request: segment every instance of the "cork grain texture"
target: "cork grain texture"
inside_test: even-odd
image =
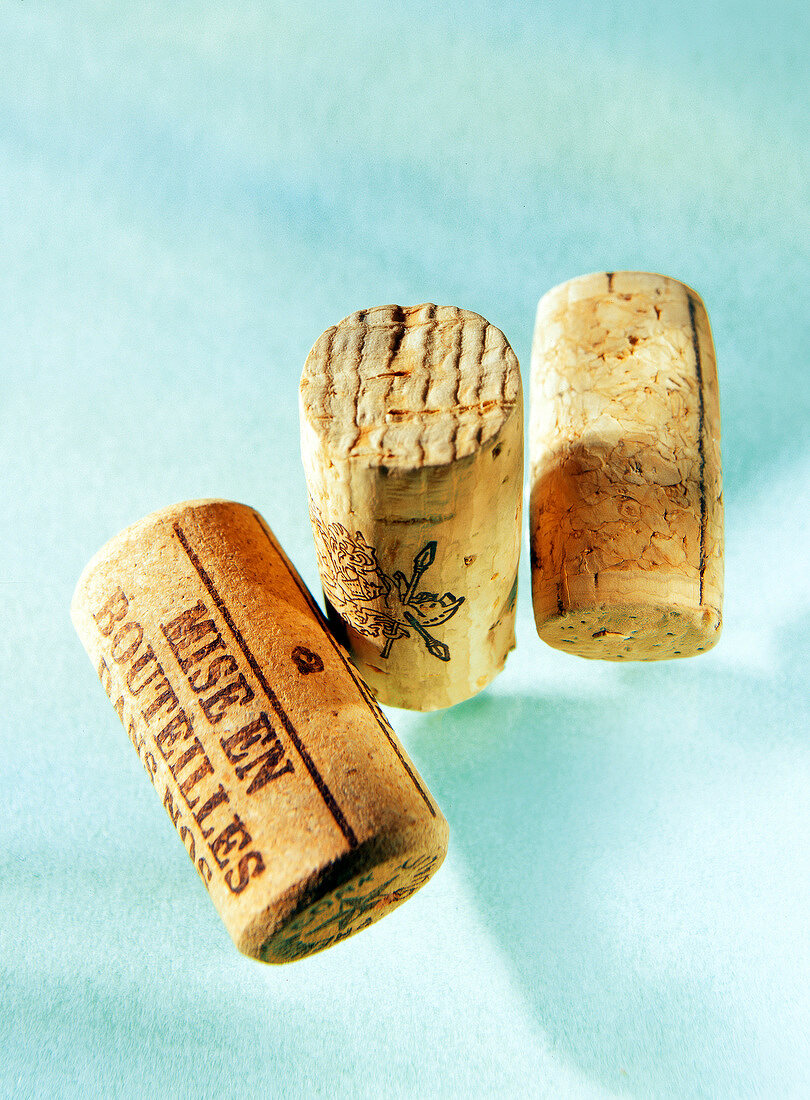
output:
[[[583,276],[552,290],[539,302],[532,353],[531,460],[530,518],[534,609],[538,632],[547,643],[585,657],[647,660],[691,656],[711,648],[718,639],[722,623],[723,516],[717,371],[707,313],[696,293],[673,279],[648,273],[620,272]]]
[[[411,895],[440,865],[446,848],[447,824],[388,724],[344,654],[329,635],[314,602],[262,518],[250,508],[225,501],[199,501],[158,512],[118,535],[90,562],[78,584],[72,607],[73,621],[120,718],[234,942],[246,954],[272,962],[291,961],[327,947],[373,922]]]
[[[384,306],[356,312],[322,334],[307,360],[300,384],[306,423],[318,434],[323,449],[335,460],[353,459],[369,465],[403,467],[444,465],[469,455],[498,432],[520,399],[520,379],[514,355],[502,332],[475,313],[454,307],[425,304],[413,307]]]
[[[462,701],[481,690],[500,671],[513,644],[523,469],[522,389],[518,362],[504,334],[477,314],[454,307],[424,304],[412,307],[386,306],[356,312],[322,333],[305,363],[300,386],[301,447],[320,573],[333,625],[367,683],[383,703],[418,710],[431,710]]]

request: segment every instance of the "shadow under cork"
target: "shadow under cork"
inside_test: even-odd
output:
[[[775,1046],[783,1048],[786,1080],[810,1082],[775,1014],[765,1022],[751,1002],[751,991],[762,979],[757,961],[762,921],[769,917],[760,900],[780,829],[762,835],[757,824],[782,797],[773,762],[805,747],[789,731],[784,669],[773,669],[753,687],[749,675],[704,660],[615,666],[608,697],[578,701],[546,694],[488,692],[459,706],[414,720],[407,738],[451,826],[451,841],[461,853],[487,925],[508,957],[530,1007],[554,1046],[602,1086],[634,1095],[747,1095],[764,1085],[761,1075]],[[764,979],[774,997],[782,995],[778,972]],[[801,663],[799,646],[792,657],[797,674]]]

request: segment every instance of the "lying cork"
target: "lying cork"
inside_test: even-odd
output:
[[[306,361],[300,387],[301,441],[319,569],[332,625],[368,684],[383,703],[420,711],[454,705],[483,689],[501,669],[513,644],[520,533],[523,457],[522,392],[518,361],[502,333],[477,314],[456,308],[425,304],[408,308],[384,306],[355,313],[321,335]]]
[[[236,946],[248,956],[275,963],[298,959],[332,945],[384,916],[423,885],[440,866],[447,846],[447,824],[377,705],[327,630],[313,600],[261,517],[247,506],[223,501],[194,501],[159,511],[117,535],[92,559],[78,583],[72,606],[73,621],[119,716]]]
[[[712,648],[720,635],[723,579],[723,515],[718,388],[714,349],[705,307],[694,291],[669,277],[637,272],[614,272],[578,277],[550,291],[539,301],[532,354],[530,441],[531,477],[530,519],[534,613],[539,636],[552,646],[590,658],[649,660],[691,656]]]

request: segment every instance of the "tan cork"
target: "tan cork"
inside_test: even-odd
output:
[[[235,944],[247,955],[269,962],[292,961],[330,946],[384,916],[424,884],[441,864],[447,845],[447,823],[358,674],[328,632],[312,598],[261,517],[249,507],[225,501],[193,501],[157,512],[117,535],[90,562],[77,585],[71,618],[118,714]]]
[[[578,277],[550,291],[539,301],[532,352],[530,433],[531,487],[530,520],[534,612],[539,636],[550,645],[588,658],[651,660],[691,656],[711,648],[719,638],[722,619],[723,563],[723,514],[718,384],[714,349],[706,311],[698,295],[680,282],[660,275],[635,272],[612,272]]]
[[[300,387],[301,443],[320,573],[332,624],[367,683],[384,704],[429,711],[463,701],[481,690],[497,675],[513,645],[523,470],[522,387],[517,359],[502,333],[477,314],[453,307],[425,304],[408,308],[384,306],[355,313],[321,335],[305,363]]]

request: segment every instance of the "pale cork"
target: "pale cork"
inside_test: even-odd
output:
[[[93,558],[77,584],[71,618],[122,722],[236,946],[247,955],[272,963],[295,960],[334,944],[384,916],[426,882],[441,864],[447,845],[447,823],[364,684],[329,633],[312,598],[261,517],[249,507],[225,501],[194,501],[159,511],[117,535]]]
[[[718,386],[714,347],[706,311],[698,295],[682,283],[660,275],[636,272],[614,272],[582,276],[556,287],[539,301],[532,352],[530,430],[531,493],[530,514],[533,603],[538,634],[550,645],[587,658],[651,660],[692,656],[710,649],[719,638],[722,619],[723,571],[723,513]]]
[[[497,675],[513,645],[520,534],[523,462],[522,391],[518,363],[503,333],[477,314],[453,307],[425,304],[413,307],[385,306],[356,312],[322,334],[305,362],[300,389],[301,445],[320,573],[332,625],[368,684],[383,703],[418,710],[432,710],[463,701],[481,690]]]

